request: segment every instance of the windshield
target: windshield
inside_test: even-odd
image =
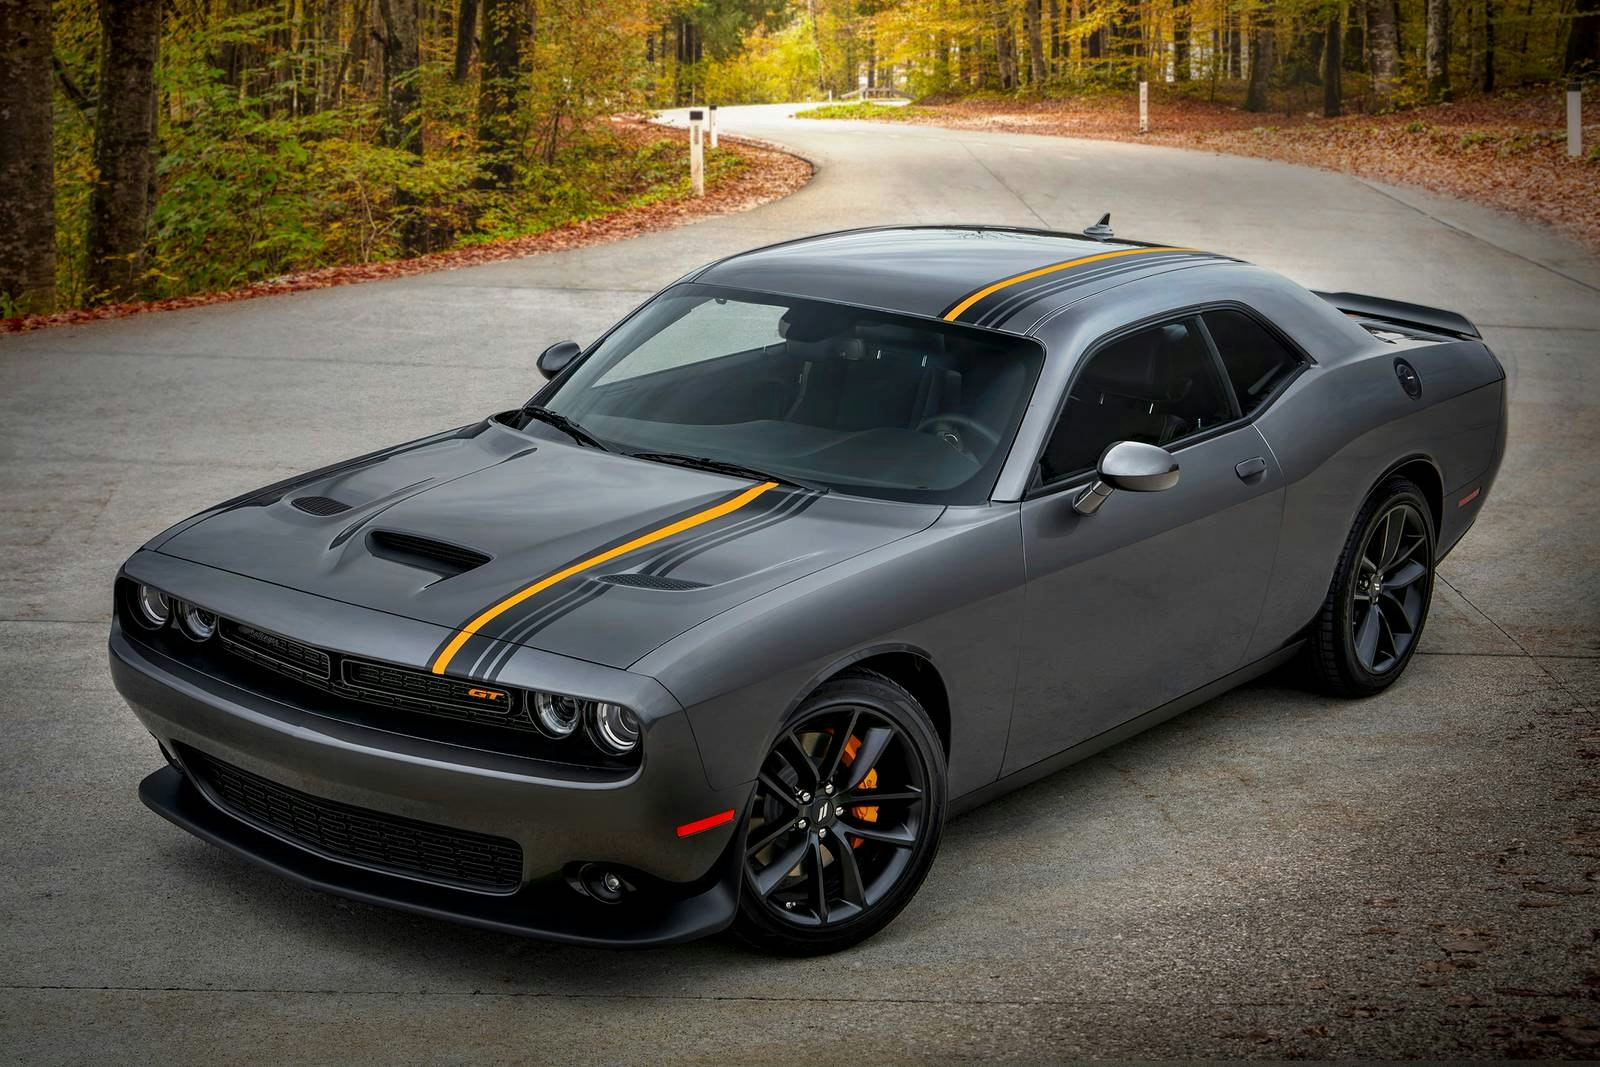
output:
[[[787,297],[683,283],[662,293],[607,337],[543,403],[617,451],[668,453],[733,463],[807,484],[871,496],[934,502],[980,502],[988,497],[1043,360],[1038,343],[972,328]]]

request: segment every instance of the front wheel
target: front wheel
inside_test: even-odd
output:
[[[1361,696],[1379,692],[1397,680],[1414,654],[1428,615],[1434,578],[1435,533],[1429,504],[1416,485],[1403,477],[1386,481],[1363,507],[1344,547],[1327,599],[1311,629],[1308,651],[1313,678],[1323,689],[1336,695]]]
[[[890,922],[915,894],[933,861],[944,822],[946,782],[943,749],[922,707],[909,692],[882,675],[858,670],[824,684],[795,711],[765,757],[746,818],[744,879],[735,933],[756,948],[791,955],[817,955],[837,951],[862,941]]]

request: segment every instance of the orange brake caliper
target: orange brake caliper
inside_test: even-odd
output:
[[[856,805],[851,808],[852,815],[866,822],[877,822],[880,808],[876,805]],[[846,740],[841,762],[848,767],[853,762],[860,748],[861,740],[853,735]],[[875,789],[878,778],[875,767],[868,770],[858,788]],[[864,839],[852,836],[849,842],[852,848],[858,848]]]

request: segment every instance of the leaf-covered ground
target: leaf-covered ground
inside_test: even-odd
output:
[[[1450,196],[1475,201],[1540,222],[1600,249],[1600,100],[1587,101],[1583,158],[1569,158],[1565,138],[1565,92],[1548,85],[1491,97],[1383,115],[1351,115],[1329,120],[1309,110],[1318,102],[1308,96],[1288,111],[1252,113],[1187,92],[1153,91],[1150,110],[1151,133],[1139,135],[1136,95],[1107,93],[1047,100],[982,97],[898,107],[871,104],[840,105],[799,114],[821,118],[863,118],[961,128],[1147,142],[1275,159],[1345,172],[1382,181],[1423,187]]]
[[[574,248],[640,235],[697,219],[743,211],[780,198],[802,187],[811,178],[812,166],[799,157],[753,141],[722,135],[718,152],[708,155],[706,196],[693,198],[689,187],[686,134],[632,120],[619,121],[619,134],[636,142],[641,151],[669,152],[680,159],[676,178],[633,190],[610,211],[559,225],[532,235],[480,243],[415,258],[340,265],[294,273],[225,291],[160,300],[115,304],[56,313],[0,319],[0,333],[27,331],[49,326],[82,323],[154,311],[178,309],[454,268]]]

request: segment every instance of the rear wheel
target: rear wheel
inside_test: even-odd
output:
[[[744,881],[735,933],[764,950],[793,955],[818,955],[852,946],[884,927],[909,901],[925,877],[937,850],[945,813],[945,767],[942,748],[923,709],[907,691],[882,675],[860,670],[823,684],[793,715],[766,755],[746,818]]]
[[[1435,533],[1428,503],[1416,485],[1403,477],[1386,481],[1363,508],[1347,540],[1327,598],[1312,629],[1308,650],[1313,677],[1323,689],[1338,695],[1359,696],[1379,692],[1399,678],[1416,649],[1428,615],[1434,578]]]

